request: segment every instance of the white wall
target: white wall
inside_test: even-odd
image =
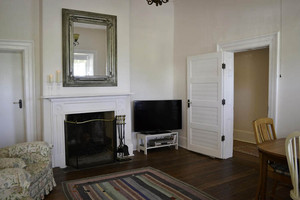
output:
[[[148,100],[173,99],[173,70],[174,62],[173,64],[174,32],[174,12],[173,1],[158,7],[154,5],[149,6],[146,1],[136,0],[131,0],[130,13],[130,78],[131,92],[133,93],[132,100]],[[133,147],[136,148],[136,136],[134,132],[132,135],[133,141]]]
[[[269,34],[281,31],[281,71],[282,77],[279,81],[278,102],[278,122],[277,135],[282,138],[294,130],[300,130],[300,107],[298,104],[300,97],[299,91],[300,87],[299,81],[300,69],[299,65],[300,61],[300,45],[299,41],[300,29],[300,1],[296,0],[286,0],[282,1],[282,14],[281,11],[281,0],[242,0],[238,1],[232,0],[213,0],[209,1],[201,0],[191,0],[187,1],[174,1],[175,22],[174,37],[174,97],[181,98],[186,100],[186,58],[188,56],[212,52],[216,52],[217,43],[233,41]],[[185,140],[186,132],[186,123],[184,123],[183,131],[181,135]],[[184,112],[183,120],[186,120],[186,112]],[[182,104],[185,106],[184,111],[186,111],[186,105]]]
[[[82,95],[110,93],[130,93],[130,81],[129,58],[129,4],[129,0],[116,1],[114,0],[90,0],[86,1],[66,0],[43,0],[41,5],[42,11],[42,32],[43,40],[42,38],[43,45],[42,49],[43,55],[42,81],[43,85],[43,96],[68,95]],[[117,59],[118,81],[118,87],[65,87],[54,85],[52,88],[47,85],[47,76],[51,74],[55,75],[56,70],[62,70],[62,8],[78,10],[113,15],[117,15]]]
[[[283,0],[282,9],[282,23],[281,34],[282,32],[281,41],[281,73],[282,77],[279,82],[278,121],[278,131],[279,136],[285,136],[295,130],[300,130],[300,108],[299,104],[300,100],[300,85],[299,81],[300,73],[300,44],[299,40],[300,30],[300,0]]]
[[[173,2],[170,2],[157,7],[153,3],[150,7],[145,0],[131,0],[130,13],[130,57],[131,65],[130,72],[131,92],[133,93],[132,100],[141,99],[173,99],[173,67],[174,19],[174,11]]]
[[[1,27],[0,31],[0,35],[1,39],[27,40],[34,40],[38,37],[39,19],[39,0],[0,0],[0,27]]]

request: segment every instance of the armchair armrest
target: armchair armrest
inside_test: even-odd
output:
[[[26,193],[27,192],[30,185],[30,176],[31,176],[26,170],[19,168],[8,168],[0,170],[0,189],[9,189],[15,187],[21,187],[22,189],[22,193]]]
[[[51,149],[48,143],[41,141],[37,141],[33,142],[29,142],[21,143],[9,147],[9,157],[15,157],[23,159],[25,162],[26,163],[48,162],[51,161]]]

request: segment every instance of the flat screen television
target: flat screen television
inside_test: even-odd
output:
[[[166,132],[174,130],[182,129],[182,100],[139,100],[133,102],[134,112],[134,132],[140,132],[152,134]]]

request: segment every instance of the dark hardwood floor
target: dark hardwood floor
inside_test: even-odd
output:
[[[45,197],[46,200],[55,200],[66,199],[62,190],[61,184],[63,181],[83,178],[121,171],[150,166],[160,170],[203,191],[204,191],[220,200],[246,200],[254,199],[257,187],[259,172],[259,160],[257,157],[238,152],[234,152],[233,158],[223,160],[211,158],[203,155],[191,152],[182,148],[176,150],[173,148],[162,148],[149,150],[147,157],[141,152],[134,151],[135,155],[131,161],[119,162],[98,167],[86,169],[70,171],[58,168],[54,168],[54,175],[57,185],[51,193]],[[278,199],[289,199],[289,188],[285,186],[278,186],[276,193]],[[272,185],[272,181],[269,181],[268,186]],[[269,186],[268,188],[269,192],[271,189]]]

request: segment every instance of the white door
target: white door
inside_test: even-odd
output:
[[[231,156],[225,155],[224,154],[223,150],[226,145],[224,140],[226,135],[225,130],[229,131],[228,126],[232,126],[230,121],[224,119],[224,114],[226,102],[223,103],[224,95],[224,74],[222,53],[211,53],[201,55],[188,57],[187,64],[187,95],[189,103],[188,112],[188,128],[188,142],[187,142],[189,150],[210,156],[220,158],[226,158]],[[228,124],[224,126],[224,120]]]
[[[0,148],[17,143],[26,141],[24,125],[23,100],[23,83],[22,60],[22,53],[6,52],[0,51],[0,89],[1,93],[0,104],[0,128]],[[20,99],[22,102],[19,103]]]

